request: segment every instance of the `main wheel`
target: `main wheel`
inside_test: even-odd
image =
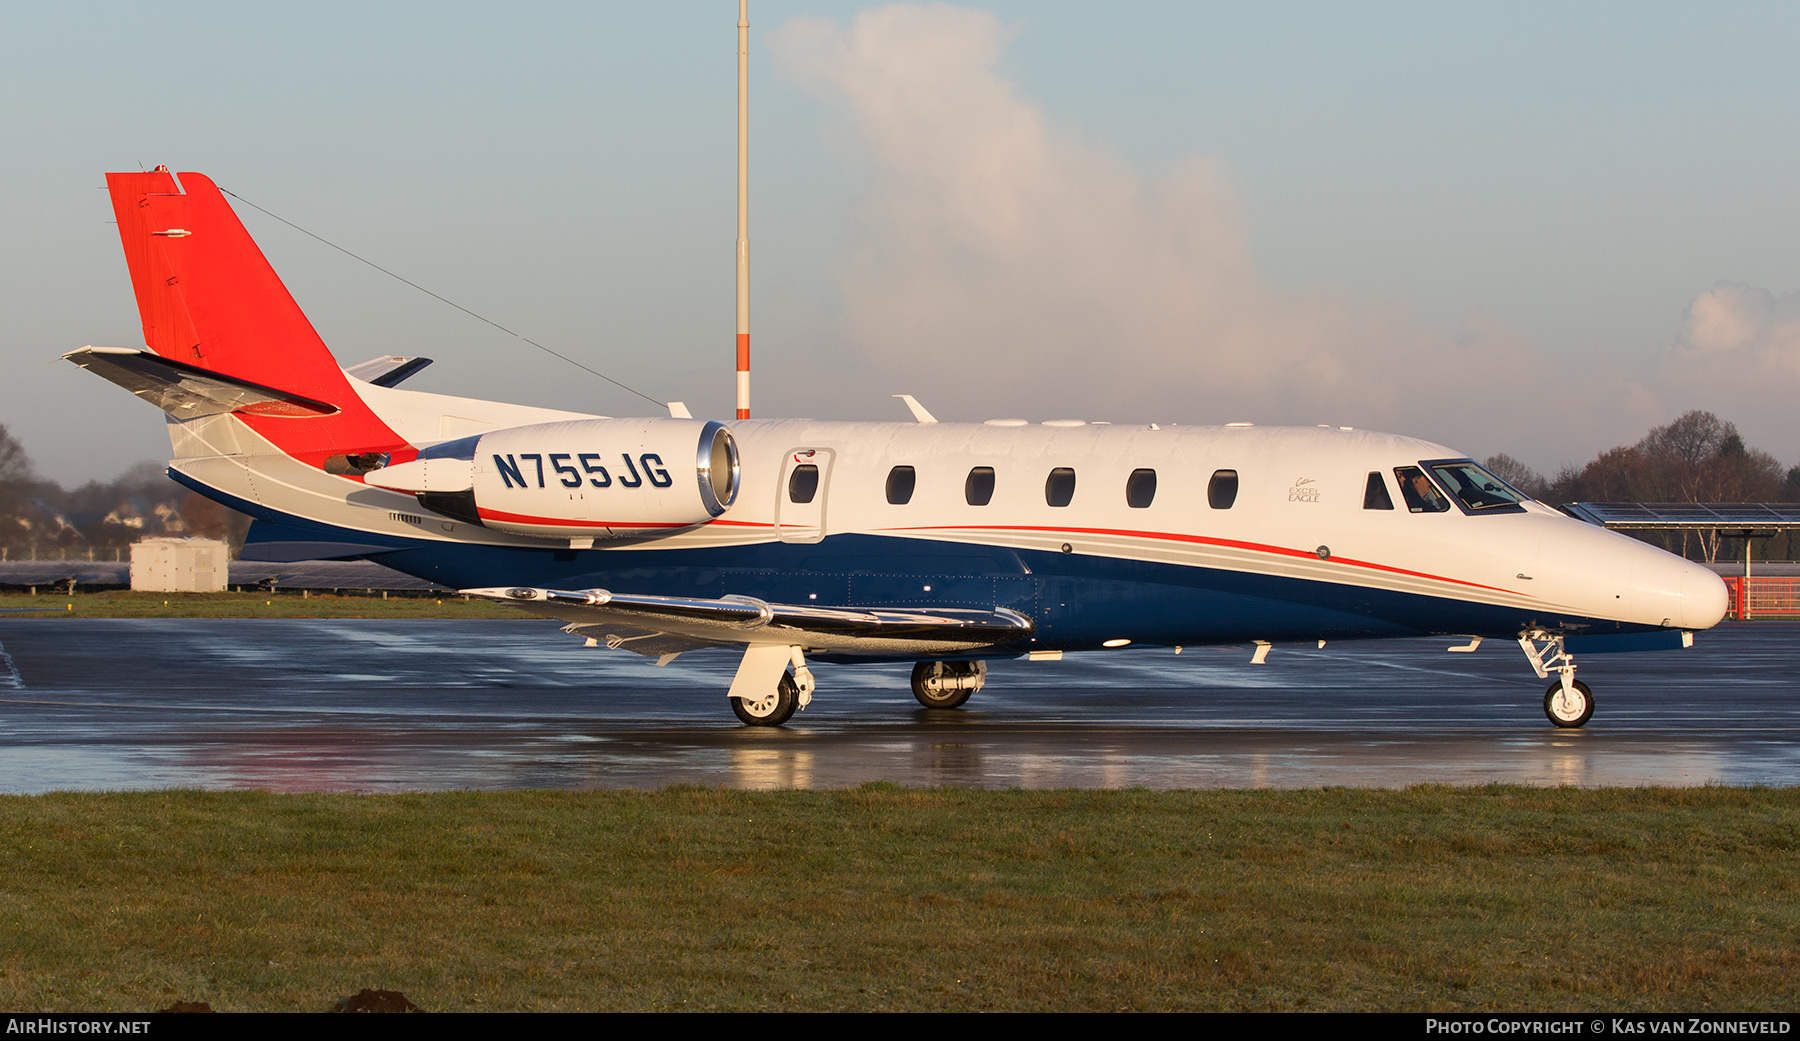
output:
[[[784,725],[796,710],[798,703],[798,687],[790,674],[783,672],[775,691],[755,699],[732,697],[728,698],[734,713],[746,725],[771,727]]]
[[[912,690],[918,702],[928,709],[955,709],[967,702],[983,683],[985,674],[985,662],[920,662],[915,664],[911,679]],[[966,683],[966,677],[974,676],[973,684]]]
[[[1589,721],[1595,709],[1594,695],[1588,685],[1579,680],[1572,681],[1571,690],[1566,694],[1560,678],[1545,691],[1544,710],[1548,719],[1559,728],[1579,728]]]

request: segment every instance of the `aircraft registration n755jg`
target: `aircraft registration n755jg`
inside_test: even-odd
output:
[[[158,170],[106,175],[148,348],[85,347],[66,356],[167,411],[175,481],[254,518],[243,555],[252,559],[358,558],[561,620],[567,633],[659,660],[699,647],[742,648],[728,703],[746,725],[781,725],[815,690],[808,661],[914,661],[913,691],[928,708],[956,708],[983,685],[986,660],[1145,645],[1254,644],[1259,663],[1273,643],[1443,635],[1518,640],[1547,689],[1545,711],[1556,726],[1580,727],[1593,712],[1592,692],[1574,677],[1576,652],[1681,647],[1724,615],[1724,583],[1705,568],[1533,502],[1458,452],[1418,439],[1340,428],[1203,427],[1007,421],[939,423],[909,398],[916,423],[610,418],[397,389],[425,360],[391,358],[340,368],[211,180]]]

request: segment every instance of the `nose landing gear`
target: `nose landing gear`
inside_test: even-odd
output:
[[[1587,684],[1574,678],[1576,667],[1573,657],[1566,649],[1561,635],[1535,630],[1521,634],[1518,642],[1540,679],[1548,678],[1553,671],[1560,675],[1545,692],[1544,711],[1550,722],[1557,727],[1571,729],[1582,727],[1592,717],[1595,706],[1593,693]]]

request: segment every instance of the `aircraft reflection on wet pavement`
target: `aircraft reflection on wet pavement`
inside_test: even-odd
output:
[[[1790,664],[1800,624],[1725,624],[1692,651],[1597,657],[1592,666],[1614,689],[1604,724],[1573,731],[1546,726],[1509,654],[1447,654],[1445,639],[1287,648],[1255,667],[1241,648],[1125,651],[993,664],[1008,681],[959,711],[929,711],[914,703],[905,665],[826,668],[843,693],[784,729],[720,727],[717,686],[738,664],[732,654],[695,653],[659,671],[642,660],[539,639],[542,622],[0,619],[0,791],[190,786],[314,790],[384,790],[660,787],[684,782],[750,788],[846,786],[877,779],[912,785],[1188,788],[1502,782],[1547,785],[1800,784],[1800,677]]]

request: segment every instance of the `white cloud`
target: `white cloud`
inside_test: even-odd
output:
[[[1423,330],[1399,305],[1359,302],[1333,291],[1278,292],[1266,284],[1252,261],[1242,214],[1219,161],[1191,156],[1158,178],[1145,177],[1072,129],[1058,126],[997,69],[1012,33],[990,12],[936,6],[889,6],[859,13],[847,26],[819,19],[792,19],[769,37],[782,72],[839,112],[863,153],[865,181],[840,278],[845,304],[842,335],[858,359],[856,382],[861,393],[913,392],[944,418],[979,419],[1006,414],[1189,422],[1342,423],[1414,433],[1481,454],[1504,450],[1549,468],[1634,439],[1685,404],[1684,383],[1650,378],[1651,357],[1629,364],[1553,359],[1515,335],[1475,319],[1457,341]],[[1781,334],[1788,358],[1799,358],[1793,324],[1769,317],[1788,304],[1762,310],[1758,325],[1724,300],[1696,308],[1690,338],[1696,350],[1749,350]]]
[[[1769,289],[1723,281],[1690,304],[1681,336],[1664,354],[1656,378],[1669,398],[1678,392],[1689,407],[1706,408],[1738,423],[1750,441],[1788,461],[1800,455],[1800,431],[1796,430],[1794,401],[1800,392],[1800,291],[1778,296]]]
[[[1771,375],[1800,376],[1800,291],[1777,297],[1771,290],[1726,281],[1695,299],[1689,309],[1683,337],[1674,351],[1675,361],[1753,365]]]

